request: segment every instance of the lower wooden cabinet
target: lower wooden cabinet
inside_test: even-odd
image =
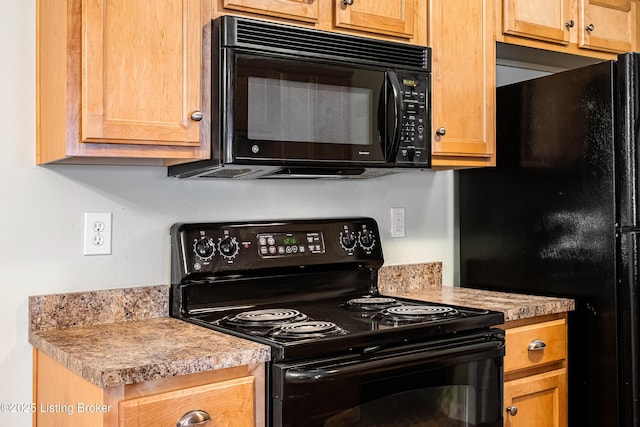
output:
[[[567,353],[567,331],[566,314],[561,314],[511,322],[505,324],[506,340],[506,353],[504,361],[504,413],[504,427],[566,427],[568,422]]]
[[[184,426],[196,425],[198,420],[210,419],[211,425],[230,426],[254,426],[253,390],[255,378],[249,376],[210,384],[120,401],[118,406],[119,426],[135,427],[152,426],[172,426],[178,424],[179,419]]]
[[[198,417],[210,417],[212,426],[241,427],[264,426],[264,364],[236,367],[201,373],[161,379],[140,383],[103,388],[98,387],[59,364],[38,350],[34,350],[34,403],[33,426],[42,427],[52,426],[133,427],[183,426],[196,425]],[[183,424],[177,424],[182,418]]]
[[[505,420],[505,426],[514,427],[525,426],[558,427],[567,425],[567,370],[563,368],[548,372],[524,377],[519,379],[505,382],[504,390]]]

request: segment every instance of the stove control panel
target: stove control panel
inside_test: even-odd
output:
[[[332,265],[347,263],[352,264],[356,267],[378,268],[383,262],[377,225],[373,218],[356,218],[314,220],[265,221],[245,223],[185,223],[175,224],[171,230],[172,282],[178,283],[190,275],[224,274],[231,271],[235,273],[259,269],[285,268],[327,264]]]
[[[261,233],[257,235],[258,247],[260,256],[265,257],[288,256],[303,256],[307,254],[324,254],[325,250],[324,237],[323,232],[285,232],[283,233]]]

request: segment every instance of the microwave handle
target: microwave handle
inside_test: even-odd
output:
[[[397,74],[391,70],[387,74],[387,78],[391,92],[394,112],[391,125],[393,128],[392,139],[388,143],[386,148],[387,154],[387,161],[395,161],[395,158],[390,158],[395,155],[399,146],[402,126],[402,116],[403,106],[401,88]]]

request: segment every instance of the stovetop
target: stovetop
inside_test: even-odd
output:
[[[193,313],[186,320],[206,327],[270,345],[273,349],[272,356],[274,360],[280,360],[345,352],[365,352],[380,348],[484,329],[503,323],[503,314],[499,312],[377,295],[361,295],[351,299],[331,299],[320,301],[232,307],[211,313]],[[351,304],[353,300],[363,301],[370,300],[366,308],[360,303]]]
[[[172,229],[172,274],[171,315],[199,325],[266,344],[272,346],[272,360],[281,360],[351,352],[367,352],[403,344],[484,329],[503,323],[503,313],[379,295],[377,287],[377,273],[383,261],[377,222],[370,218],[334,219],[269,222],[176,224]]]

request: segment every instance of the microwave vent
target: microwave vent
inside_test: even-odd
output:
[[[395,66],[420,68],[430,72],[429,48],[409,44],[392,42],[324,31],[276,23],[230,16],[224,16],[220,18],[222,27],[222,44],[227,47],[267,50],[303,57],[312,57],[329,60],[334,59],[365,64],[371,63]]]

